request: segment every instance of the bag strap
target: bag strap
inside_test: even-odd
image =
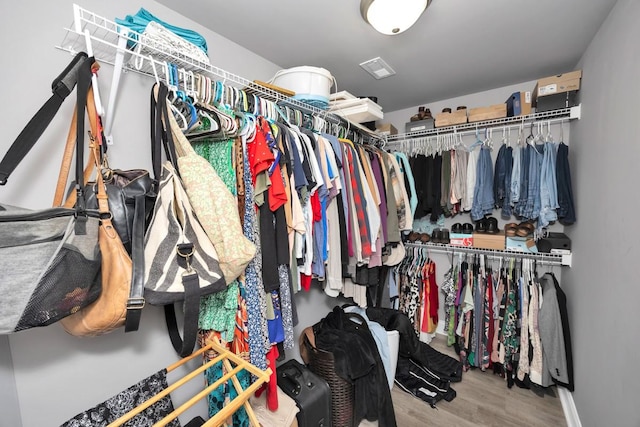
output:
[[[53,204],[54,207],[62,206],[68,208],[74,207],[76,200],[76,194],[71,192],[63,204],[63,200],[67,187],[67,183],[75,148],[76,139],[75,130],[77,118],[77,111],[74,110],[72,121],[68,134],[62,159]],[[90,87],[87,94],[87,114],[89,118],[91,133],[91,137],[89,147],[91,151],[96,151],[93,156],[89,156],[83,174],[83,183],[87,183],[91,178],[95,167],[99,169],[102,157],[102,129],[100,125],[93,95],[93,88]]]
[[[132,232],[132,249],[131,253],[132,263],[132,273],[130,293],[127,303],[127,313],[125,323],[125,332],[138,331],[142,309],[145,305],[144,292],[144,273],[145,269],[144,246],[145,218],[145,195],[137,195],[134,200],[134,216]]]
[[[169,304],[164,306],[166,322],[171,342],[176,352],[182,357],[186,357],[192,353],[197,340],[200,297],[199,288],[199,278],[196,272],[192,272],[192,274],[186,274],[182,276],[182,281],[184,289],[184,310],[183,339],[180,335],[178,328],[174,304]]]
[[[168,117],[166,110],[166,105],[169,89],[163,82],[154,84],[152,88],[151,95],[151,150],[154,178],[154,182],[158,182],[161,176],[162,166],[161,158],[163,149],[166,157],[178,172],[177,161],[177,156],[174,143],[170,132],[165,131],[168,127],[166,124]]]
[[[79,77],[82,73],[82,65],[86,62],[87,54],[83,52],[79,52],[65,69],[52,83],[52,95],[36,113],[23,129],[9,149],[0,163],[0,185],[5,185],[10,175],[33,147],[53,119],[65,99],[71,93],[78,82]]]

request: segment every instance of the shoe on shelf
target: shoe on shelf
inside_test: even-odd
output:
[[[463,227],[461,223],[456,223],[452,225],[451,230],[452,233],[461,234],[463,231]]]
[[[486,218],[479,219],[481,220],[476,221],[475,231],[479,233],[485,233],[487,230],[487,222]]]
[[[445,228],[441,230],[442,235],[441,238],[441,242],[439,243],[448,244],[450,243],[450,234],[449,230]]]
[[[411,117],[410,120],[411,122],[423,120],[427,118],[432,118],[432,116],[430,110],[424,106],[420,106],[419,108],[418,106],[418,113]]]
[[[520,224],[519,224],[516,231],[516,235],[522,237],[526,237],[530,235],[534,232],[535,228],[534,224],[530,222],[524,222]]]
[[[465,234],[471,234],[474,232],[474,228],[473,224],[469,223],[465,223],[462,227],[462,232]]]
[[[443,108],[442,111],[442,113],[450,113],[452,112],[451,108],[445,107],[447,108]]]
[[[408,241],[410,242],[414,242],[419,239],[419,233],[412,231],[408,236]]]
[[[430,237],[428,233],[420,233],[420,237],[419,239],[422,243],[426,243],[430,241]]]
[[[442,230],[438,228],[437,228],[432,231],[431,240],[432,243],[443,243],[441,242],[442,238]]]
[[[516,236],[517,228],[518,228],[518,224],[514,223],[509,223],[504,226],[505,234],[508,237],[512,237]]]
[[[464,106],[459,106],[455,109],[458,110],[466,110],[467,108],[467,107],[463,105]]]
[[[488,233],[495,234],[500,232],[500,230],[498,227],[498,222],[496,218],[494,217],[489,217],[487,218],[486,219],[486,232]]]

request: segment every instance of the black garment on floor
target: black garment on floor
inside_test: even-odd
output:
[[[395,309],[368,307],[366,312],[369,319],[381,324],[387,330],[396,330],[400,333],[399,352],[399,357],[408,357],[441,379],[457,382],[462,380],[462,366],[461,362],[432,348],[429,344],[420,341],[408,317],[403,313]]]
[[[450,382],[436,377],[430,372],[414,361],[407,357],[399,357],[398,360],[395,379],[395,384],[405,391],[426,402],[434,408],[437,402],[443,399],[447,401],[452,401],[456,396],[456,392],[450,386]]]
[[[374,339],[363,318],[355,313],[345,313],[341,307],[336,306],[330,313],[313,327],[316,347],[334,354],[336,374],[354,384],[354,425],[359,425],[364,418],[370,421],[378,420],[379,426],[392,427],[396,426],[395,414],[385,371]]]

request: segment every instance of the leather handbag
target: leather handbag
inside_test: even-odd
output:
[[[108,333],[124,325],[127,314],[127,303],[130,293],[132,273],[132,261],[112,221],[106,186],[101,173],[97,172],[95,185],[84,187],[97,192],[93,198],[96,203],[101,218],[98,238],[101,256],[101,280],[102,292],[96,300],[87,306],[64,318],[60,322],[67,333],[76,336],[96,336]],[[87,102],[91,128],[90,159],[96,167],[100,165],[102,135],[97,125],[98,117],[93,96],[93,91],[89,90]],[[61,170],[65,169],[64,164]]]
[[[106,144],[99,143],[103,140],[101,123],[96,111],[92,95],[87,100],[93,139],[99,142],[93,145],[95,155],[90,158],[84,171],[84,182],[87,182],[84,194],[86,206],[92,209],[98,209],[97,191],[96,182],[88,182],[94,171],[94,168],[100,171],[105,184],[111,221],[126,251],[130,255],[133,266],[129,288],[129,296],[125,303],[127,310],[125,325],[125,332],[137,331],[144,305],[144,233],[153,208],[156,193],[157,181],[151,177],[149,172],[143,169],[123,170],[111,169],[107,159]],[[72,140],[68,139],[54,199],[54,206],[60,206],[65,191],[73,150]],[[73,207],[76,201],[75,193],[71,193],[64,203],[63,207]]]
[[[173,116],[169,114],[166,132],[171,134],[175,143],[178,167],[181,172],[181,177],[190,201],[198,218],[217,251],[220,265],[227,283],[230,283],[242,274],[256,253],[256,247],[243,233],[237,206],[237,201],[209,162],[195,152]],[[169,102],[166,97],[159,94],[158,101]],[[162,94],[166,93],[166,89],[161,89]]]
[[[178,354],[185,357],[193,351],[197,338],[200,298],[226,289],[226,284],[218,260],[217,252],[198,220],[177,171],[174,167],[175,153],[173,142],[170,132],[152,132],[152,137],[158,137],[154,142],[163,144],[168,161],[163,163],[160,183],[151,221],[145,235],[144,249],[145,257],[145,299],[149,304],[164,306],[166,320],[172,345]],[[168,117],[166,102],[159,102],[152,106],[152,128],[159,130]],[[179,334],[174,306],[175,302],[184,302],[183,338]]]
[[[0,204],[0,270],[2,274],[0,281],[0,333],[10,333],[30,328],[50,325],[86,306],[96,299],[101,291],[100,268],[100,253],[98,241],[99,212],[87,209],[82,201],[71,208],[52,208],[35,211]],[[84,151],[84,120],[87,92],[91,82],[91,67],[93,59],[80,52],[52,84],[53,95],[34,116],[18,136],[0,163],[0,185],[5,185],[10,175],[38,140],[56,114],[65,98],[77,87],[76,116],[81,119],[75,121],[76,151],[75,175],[77,182],[81,182]],[[82,186],[76,186],[76,194],[79,201],[84,199]]]

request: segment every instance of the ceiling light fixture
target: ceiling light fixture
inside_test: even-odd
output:
[[[411,27],[419,18],[431,2],[431,0],[361,0],[360,10],[364,20],[380,33],[388,35],[394,35],[402,33]]]

